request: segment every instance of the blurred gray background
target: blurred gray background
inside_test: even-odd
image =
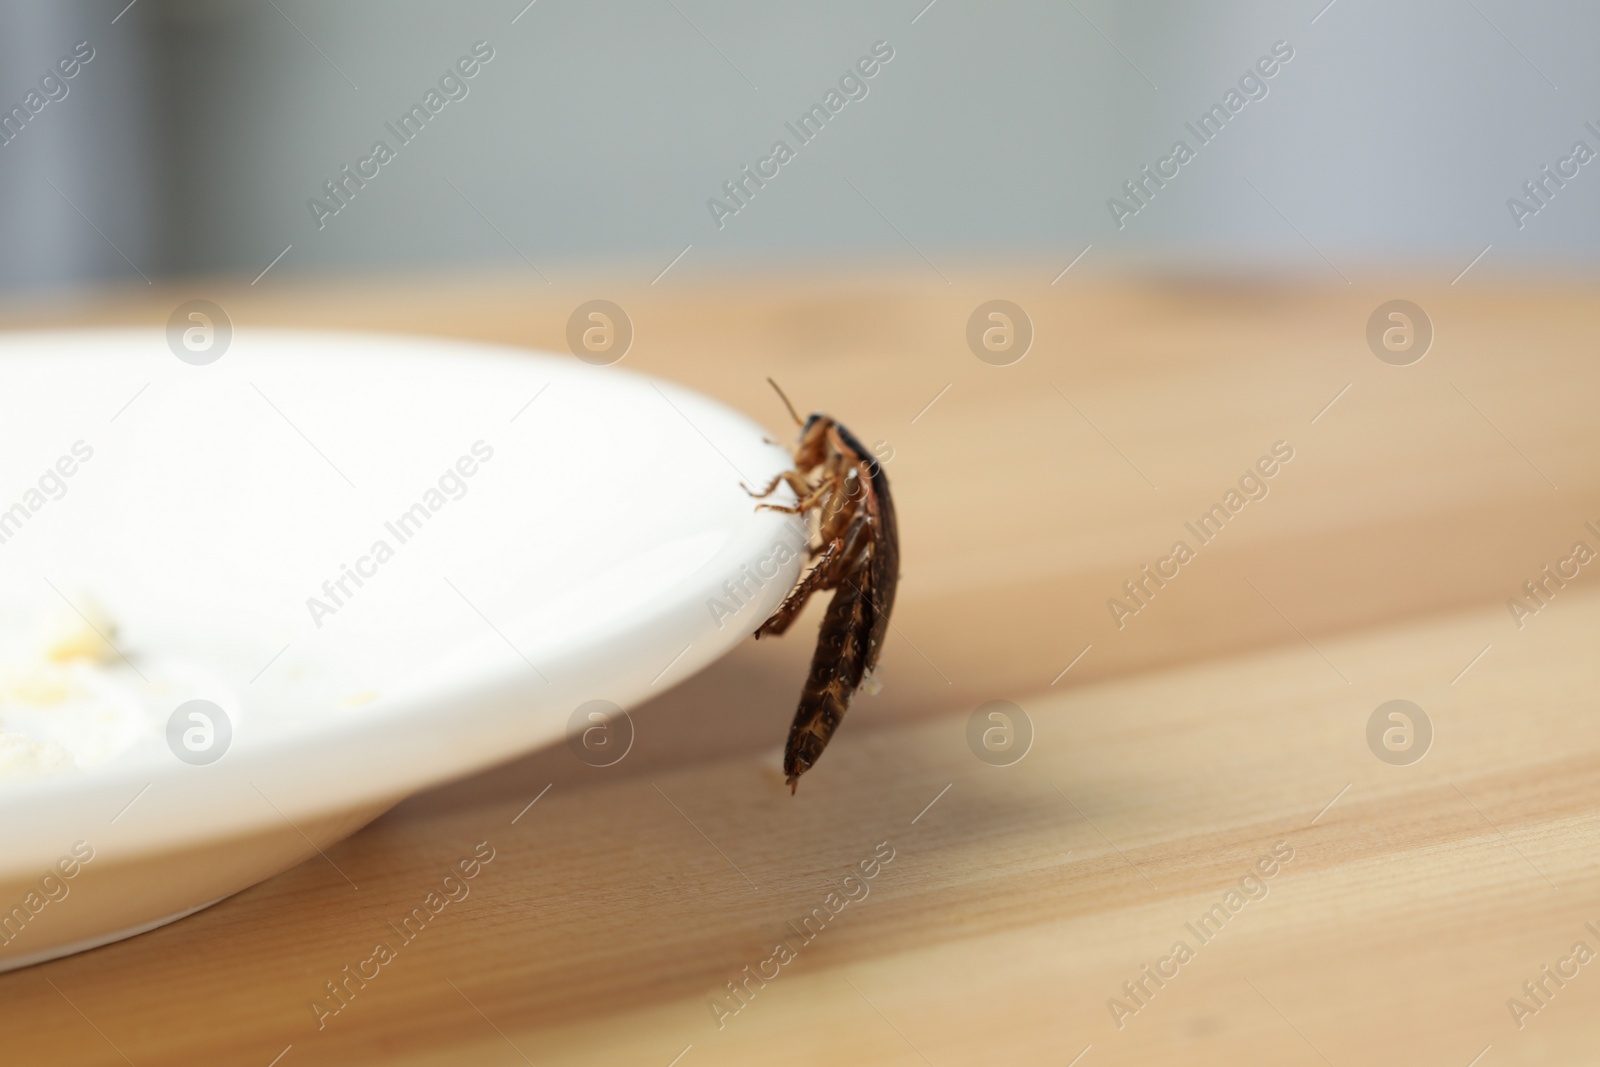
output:
[[[1328,0],[1182,2],[898,0],[780,4],[758,0],[477,0],[451,3],[277,0],[5,0],[0,5],[0,110],[18,107],[80,40],[95,57],[0,148],[0,286],[10,291],[219,273],[276,281],[297,275],[498,266],[550,276],[604,269],[653,276],[677,258],[677,276],[721,276],[759,266],[854,269],[873,261],[945,278],[1011,261],[1064,266],[1091,244],[1081,269],[1199,269],[1328,277],[1421,268],[1450,277],[1487,249],[1474,271],[1593,269],[1600,257],[1600,161],[1583,167],[1519,228],[1506,203],[1581,140],[1600,151],[1600,64],[1600,5],[1579,0]],[[1280,40],[1294,53],[1210,145],[1186,130]],[[408,145],[387,130],[480,40],[494,56]],[[787,130],[880,40],[894,56],[808,145]],[[1106,202],[1182,137],[1197,155],[1119,229]],[[783,138],[796,156],[719,229],[706,203]],[[383,138],[396,155],[320,229],[307,203]]]

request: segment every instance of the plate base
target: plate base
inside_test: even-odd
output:
[[[30,966],[95,948],[124,939],[136,936],[194,914],[219,902],[226,897],[219,897],[210,901],[155,920],[109,933],[49,948],[32,954],[0,959],[0,973]]]

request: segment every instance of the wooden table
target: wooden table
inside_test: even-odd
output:
[[[329,853],[359,891],[318,858],[182,922],[100,950],[0,977],[0,1061],[23,1064],[738,1064],[1572,1064],[1595,1062],[1600,965],[1572,959],[1575,941],[1600,953],[1600,732],[1592,662],[1600,625],[1600,564],[1586,567],[1519,621],[1507,603],[1581,541],[1600,551],[1600,316],[1592,289],[1535,282],[1514,289],[1408,283],[1336,288],[1186,279],[1117,282],[1041,271],[940,287],[860,278],[550,285],[505,277],[166,289],[10,309],[7,324],[161,323],[180,300],[202,295],[222,303],[240,331],[259,325],[376,328],[479,337],[563,350],[567,314],[597,295],[626,307],[638,333],[624,366],[667,376],[784,426],[764,377],[888,447],[904,536],[903,581],[879,697],[864,697],[794,799],[770,769],[804,672],[816,611],[785,641],[753,643],[634,713],[638,740],[621,764],[596,770],[557,748],[410,799]],[[323,1024],[310,1004],[483,841],[495,856],[448,909]],[[1363,336],[1372,309],[1396,296],[1426,307],[1438,335],[1424,360],[1401,368],[1377,360]],[[1024,306],[1038,334],[1026,359],[997,368],[967,349],[967,316],[992,297]],[[989,700],[1017,704],[1034,737],[1021,761],[996,767],[969,743],[969,718]],[[1294,453],[1206,544],[1187,529],[1280,442]],[[1422,708],[1433,737],[1396,752],[1367,740],[1375,708],[1398,698]],[[1183,538],[1194,558],[1161,564]],[[1123,581],[1144,582],[1138,613]]]

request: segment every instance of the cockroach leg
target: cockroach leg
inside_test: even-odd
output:
[[[762,491],[758,492],[741,482],[739,487],[750,496],[758,499],[770,496],[785,479],[785,474],[791,472],[784,472],[775,476]]]
[[[759,639],[762,635],[777,636],[783,634],[803,610],[810,597],[817,591],[830,588],[837,584],[838,576],[835,565],[844,546],[843,538],[836,538],[821,550],[812,566],[775,612],[754,634]]]
[[[803,514],[808,512],[818,504],[825,494],[827,486],[822,486],[813,490],[807,484],[808,495],[803,495],[795,505],[777,505],[765,503],[756,505],[756,510],[772,510],[792,514]]]
[[[789,470],[776,475],[768,485],[761,492],[757,492],[740,482],[740,488],[747,492],[751,497],[759,499],[767,497],[774,493],[780,484],[788,484],[795,492],[798,497],[805,497],[813,491],[811,486],[795,471]]]

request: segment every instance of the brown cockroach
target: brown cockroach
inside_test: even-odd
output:
[[[899,575],[899,549],[896,517],[888,482],[877,459],[843,425],[819,412],[802,421],[782,390],[768,378],[800,430],[793,452],[794,468],[779,475],[760,493],[745,487],[754,498],[768,497],[783,483],[796,493],[795,505],[760,504],[756,507],[800,515],[815,526],[809,550],[810,565],[776,612],[756,630],[754,637],[783,635],[815,592],[835,590],[819,631],[819,639],[785,747],[784,770],[793,794],[800,776],[814,765],[844,716],[857,689],[870,682],[888,630]]]

